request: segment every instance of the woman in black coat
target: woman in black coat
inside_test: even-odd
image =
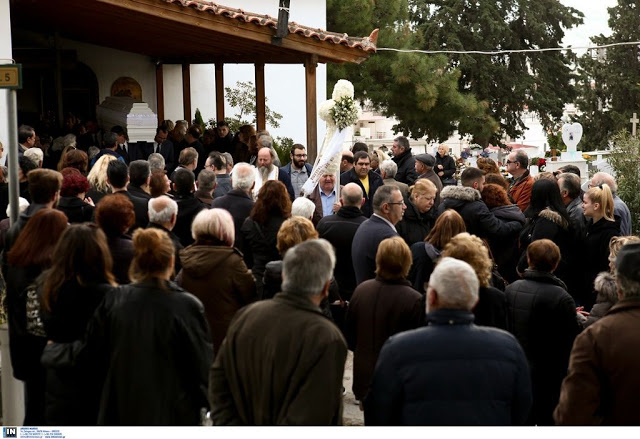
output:
[[[276,180],[270,180],[265,182],[259,191],[258,196],[250,215],[245,221],[241,229],[241,239],[240,248],[243,253],[246,265],[251,269],[256,281],[256,290],[259,298],[263,298],[263,292],[264,286],[263,279],[266,263],[280,259],[280,255],[276,245],[278,232],[283,222],[291,216],[291,201],[285,185],[281,182]]]
[[[129,275],[129,270],[133,257],[133,246],[130,235],[128,233],[135,222],[135,215],[133,203],[123,195],[117,194],[111,194],[105,196],[98,205],[95,212],[95,219],[97,224],[104,232],[107,237],[107,242],[113,262],[113,270],[116,280],[119,284],[126,284],[130,282]]]
[[[89,184],[87,178],[83,176],[80,172],[66,171],[61,188],[59,201],[57,209],[65,213],[70,223],[79,223],[92,221],[94,206],[93,202],[90,198],[85,201],[85,196],[89,189]]]
[[[583,210],[585,217],[593,219],[587,228],[587,233],[584,243],[584,263],[585,281],[584,290],[585,294],[582,298],[581,304],[588,310],[593,304],[596,298],[592,293],[595,279],[599,272],[609,271],[609,245],[612,238],[620,235],[619,227],[614,218],[614,204],[611,190],[608,185],[604,184],[599,187],[593,187],[586,192],[583,198]]]
[[[456,185],[457,183],[455,176],[456,168],[455,161],[448,153],[448,147],[443,144],[439,145],[435,158],[436,158],[436,162],[434,172],[438,175],[442,182],[443,186]]]
[[[70,343],[84,338],[87,326],[96,309],[107,293],[112,290],[115,280],[111,272],[112,262],[104,233],[97,227],[87,224],[76,224],[70,226],[62,236],[52,256],[54,263],[43,275],[44,282],[40,291],[42,303],[42,318],[47,339],[57,343]],[[45,416],[47,425],[96,425],[102,381],[97,378],[100,365],[94,367],[59,369],[48,368],[46,380],[46,403]]]
[[[434,221],[433,208],[437,192],[437,188],[430,180],[424,179],[418,179],[410,189],[410,195],[407,201],[407,208],[401,221],[395,225],[398,233],[410,247],[414,243],[423,241],[431,229],[432,223]]]
[[[423,294],[425,294],[424,283],[428,281],[443,248],[451,239],[458,234],[466,231],[465,223],[461,216],[453,209],[447,210],[438,217],[433,228],[423,242],[416,242],[411,246],[412,260],[412,265],[408,275],[408,279],[415,290]]]
[[[32,297],[41,281],[40,274],[51,265],[53,251],[67,225],[67,218],[62,212],[52,209],[41,209],[30,218],[13,245],[8,251],[6,258],[7,266],[3,267],[6,284],[6,306],[7,310],[10,342],[9,347],[14,378],[25,382],[25,417],[22,425],[45,425],[45,372],[40,363],[40,357],[48,339],[41,325],[37,325],[37,318],[29,319],[28,314],[37,313],[37,297]]]
[[[488,250],[481,239],[465,232],[454,236],[444,248],[442,252],[442,257],[451,257],[468,263],[477,274],[480,286],[478,300],[473,310],[475,318],[475,324],[482,326],[489,326],[503,329],[507,329],[507,306],[505,294],[491,285],[493,262],[489,256]]]
[[[553,425],[552,415],[559,399],[561,383],[567,373],[569,357],[574,340],[579,330],[574,301],[567,291],[565,284],[552,273],[561,261],[560,248],[548,239],[539,239],[530,244],[526,253],[528,268],[524,273],[523,278],[507,286],[506,293],[508,304],[508,329],[518,340],[526,353],[532,375],[533,407],[529,420],[529,424],[546,425]]]
[[[89,323],[86,339],[81,343],[50,344],[46,347],[42,362],[48,367],[68,367],[72,365],[103,364],[104,370],[98,418],[98,425],[199,425],[201,409],[208,409],[207,390],[209,369],[213,362],[213,349],[209,329],[202,304],[199,300],[170,281],[174,266],[175,249],[170,237],[160,229],[137,229],[132,237],[135,252],[130,271],[133,283],[108,292]]]

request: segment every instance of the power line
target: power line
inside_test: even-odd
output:
[[[471,50],[467,51],[463,50],[430,50],[408,49],[382,48],[377,48],[377,51],[391,51],[405,53],[441,54],[470,54],[491,55],[495,55],[519,53],[534,53],[556,51],[583,50],[588,50],[603,49],[617,46],[634,45],[640,45],[640,41],[634,42],[623,42],[607,44],[599,46],[558,47],[552,48],[530,49],[499,50],[497,51],[479,51]]]

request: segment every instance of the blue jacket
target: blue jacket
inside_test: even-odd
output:
[[[426,315],[429,326],[391,336],[381,350],[368,396],[365,400],[365,425],[442,425],[449,426],[472,425],[520,425],[526,421],[532,402],[532,394],[528,364],[524,352],[514,337],[504,330],[473,325],[473,314],[464,310],[438,309]]]
[[[376,265],[375,260],[378,247],[381,241],[389,237],[398,236],[398,233],[391,228],[384,220],[376,216],[373,216],[360,224],[354,236],[351,249],[351,253],[356,282],[356,286],[366,280],[375,278],[375,273]]]

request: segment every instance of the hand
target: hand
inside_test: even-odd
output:
[[[442,171],[437,174],[439,176],[443,176],[444,175],[444,171],[443,173]]]
[[[339,203],[334,203],[333,206],[333,210],[332,208],[333,213],[335,213],[340,210],[341,206],[341,204]]]
[[[90,197],[86,197],[83,201],[87,204],[93,206],[91,207],[95,207],[95,205],[91,198]]]
[[[439,164],[438,166],[437,164],[437,168],[442,170],[443,169],[443,165]]]

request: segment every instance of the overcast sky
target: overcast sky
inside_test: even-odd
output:
[[[580,46],[586,46],[591,44],[589,37],[603,33],[606,37],[612,33],[608,25],[609,14],[607,8],[617,5],[617,0],[560,0],[561,3],[579,10],[584,14],[584,24],[566,32],[565,37],[563,42],[563,46],[571,45],[575,47]]]

